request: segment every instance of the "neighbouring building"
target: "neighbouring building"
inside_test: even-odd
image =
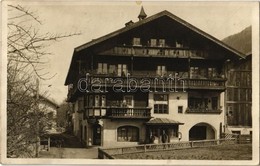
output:
[[[226,103],[227,127],[230,132],[238,134],[252,134],[252,53],[248,53],[245,58],[238,60],[240,61],[230,62],[228,66],[228,74],[226,99]]]
[[[46,124],[47,122],[47,126],[46,130],[50,133],[52,133],[56,132],[57,126],[56,117],[57,119],[57,110],[59,107],[59,106],[56,102],[51,99],[48,98],[43,95],[39,95],[40,100],[39,105],[39,106],[43,112],[47,115],[47,119]]]
[[[123,28],[75,48],[65,83],[68,87],[68,102],[72,103],[73,107],[72,120],[74,133],[86,146],[99,145],[106,147],[113,146],[123,146],[154,142],[155,143],[196,140],[213,139],[220,138],[221,133],[228,130],[225,119],[226,107],[225,103],[228,73],[228,65],[245,59],[245,55],[228,46],[219,40],[197,28],[187,22],[167,11],[163,11],[152,16],[147,17],[142,7],[138,22],[128,21]]]

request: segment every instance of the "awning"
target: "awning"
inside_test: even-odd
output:
[[[153,119],[149,120],[151,121],[146,122],[146,125],[181,125],[185,124],[171,119],[165,118],[155,118]]]

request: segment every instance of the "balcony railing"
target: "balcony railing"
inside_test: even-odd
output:
[[[151,108],[130,108],[116,107],[114,108],[112,107],[107,109],[107,116],[111,118],[146,118],[144,119],[148,118],[151,118]]]
[[[169,57],[188,58],[188,57],[201,58],[205,58],[209,55],[204,51],[191,49],[183,47],[157,47],[139,46],[118,46],[113,49],[112,54],[119,55],[127,55],[146,56],[150,56]]]
[[[220,109],[215,109],[201,108],[187,108],[186,111],[186,113],[190,113],[205,114],[219,114],[223,111]]]
[[[133,108],[121,107],[86,107],[85,118],[116,118],[125,119],[130,118],[143,119],[147,119],[151,118],[151,108],[147,107],[137,107]]]
[[[123,87],[130,87],[132,88],[136,87],[136,89],[140,89],[141,86],[145,84],[147,88],[147,84],[151,89],[151,90],[156,88],[156,90],[161,89],[169,89],[173,90],[186,91],[186,89],[197,89],[220,90],[225,90],[225,85],[226,79],[220,78],[178,78],[170,77],[148,76],[128,76],[122,77],[106,75],[91,74],[88,78],[87,81],[87,85],[90,87],[90,86],[95,87],[95,86],[102,87],[113,87],[117,88],[118,86]],[[74,96],[76,92],[79,92],[79,82],[75,82],[73,86],[74,87],[70,89],[68,93],[68,99],[69,99]],[[82,89],[86,89],[86,81],[82,81]],[[86,76],[83,76],[80,78],[85,80]],[[87,88],[90,90],[92,88]]]
[[[196,89],[198,88],[203,89],[212,89],[210,88],[217,89],[224,89],[225,87],[225,79],[199,79],[195,78],[197,79],[189,79],[189,88]]]

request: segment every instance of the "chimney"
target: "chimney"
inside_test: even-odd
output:
[[[141,10],[139,16],[138,15],[139,21],[145,19],[147,16],[144,10],[143,6],[142,5]]]
[[[131,19],[129,22],[125,23],[125,25],[126,27],[133,24],[134,23]]]

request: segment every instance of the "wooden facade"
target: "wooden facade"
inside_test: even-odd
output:
[[[252,127],[252,54],[248,54],[246,58],[247,59],[244,59],[234,63],[230,62],[228,66],[228,75],[226,99],[227,119],[227,124],[228,126],[247,127]]]

